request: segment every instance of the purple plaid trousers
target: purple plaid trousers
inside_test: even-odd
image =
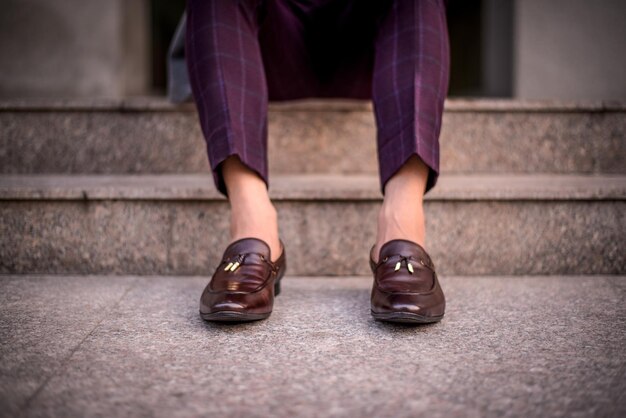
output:
[[[381,193],[387,182],[411,155],[417,154],[429,168],[426,193],[435,185],[439,174],[439,140],[444,102],[449,84],[449,44],[444,0],[206,0],[188,0],[185,45],[188,72],[216,188],[227,197],[227,192],[219,164],[231,155],[238,155],[243,163],[261,176],[268,188],[267,127],[267,102],[314,97],[372,99],[377,129],[377,149]]]

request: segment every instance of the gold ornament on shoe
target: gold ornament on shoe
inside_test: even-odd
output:
[[[397,262],[395,266],[394,271],[398,271],[401,267],[402,261],[403,260],[406,262],[407,268],[410,274],[413,274],[414,272],[414,268],[407,258],[403,257],[400,261]]]
[[[233,262],[229,262],[224,269],[224,271],[228,271],[233,272],[238,269],[241,264],[243,263],[243,259],[246,257],[238,254],[237,259],[237,260]]]

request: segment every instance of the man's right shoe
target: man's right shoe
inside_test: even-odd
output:
[[[387,242],[381,246],[378,262],[373,262],[373,246],[370,252],[370,267],[374,276],[374,281],[371,296],[371,314],[377,320],[391,322],[418,323],[429,323],[436,322],[442,319],[445,311],[445,298],[438,279],[433,262],[423,247],[412,241],[396,239]]]
[[[239,322],[254,321],[269,317],[273,308],[274,297],[280,292],[280,281],[285,272],[286,265],[284,244],[280,241],[282,250],[281,254],[275,262],[271,262],[271,254],[269,245],[263,240],[253,237],[240,239],[231,243],[226,249],[221,261],[203,292],[200,301],[200,314],[203,319],[208,321]]]

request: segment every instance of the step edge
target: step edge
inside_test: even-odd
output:
[[[183,113],[196,112],[194,103],[173,104],[161,97],[136,97],[124,99],[90,98],[61,99],[27,98],[6,99],[0,100],[0,113],[21,112],[177,112]],[[453,113],[476,112],[526,112],[530,113],[543,112],[551,113],[608,112],[626,112],[626,101],[608,100],[552,100],[502,99],[480,98],[447,98],[444,104],[444,111]],[[277,102],[269,102],[269,112],[318,111],[372,112],[373,108],[371,100],[334,99],[324,99],[311,98]]]
[[[30,174],[26,175],[0,175],[0,201],[35,201],[58,200],[83,201],[126,200],[199,201],[223,201],[227,200],[214,187],[211,175],[204,174],[192,175],[169,174],[161,175],[60,175]],[[585,200],[602,201],[626,201],[626,175],[507,175],[470,175],[442,174],[436,187],[424,196],[426,201],[577,201]],[[377,175],[319,175],[275,175],[270,181],[269,195],[275,201],[382,201],[382,196],[379,189],[379,179]]]

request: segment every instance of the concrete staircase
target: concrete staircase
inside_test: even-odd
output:
[[[0,104],[0,184],[1,214],[0,273],[152,274],[199,275],[209,274],[227,243],[227,203],[213,189],[204,145],[193,106],[175,107],[158,99],[114,101],[7,102]],[[626,270],[626,105],[607,103],[586,104],[471,100],[448,100],[441,140],[442,172],[438,186],[427,196],[427,246],[442,274],[464,275],[559,274],[623,274]],[[367,255],[375,236],[375,214],[381,198],[378,184],[374,121],[371,105],[360,101],[304,101],[272,105],[270,113],[270,190],[280,213],[281,233],[289,251],[290,275],[368,275]]]
[[[446,318],[434,326],[412,327],[375,322],[369,312],[370,274],[366,257],[374,240],[376,212],[381,200],[377,172],[374,122],[370,104],[346,101],[305,101],[270,106],[270,192],[279,211],[281,234],[287,246],[288,271],[270,319],[231,327],[203,322],[197,313],[198,299],[227,242],[227,202],[214,189],[193,106],[175,107],[156,99],[122,101],[0,102],[0,416],[100,416],[451,417],[497,417],[626,416],[626,108],[625,104],[448,100],[441,140],[442,172],[438,185],[427,196],[427,247],[437,267],[447,300]]]

